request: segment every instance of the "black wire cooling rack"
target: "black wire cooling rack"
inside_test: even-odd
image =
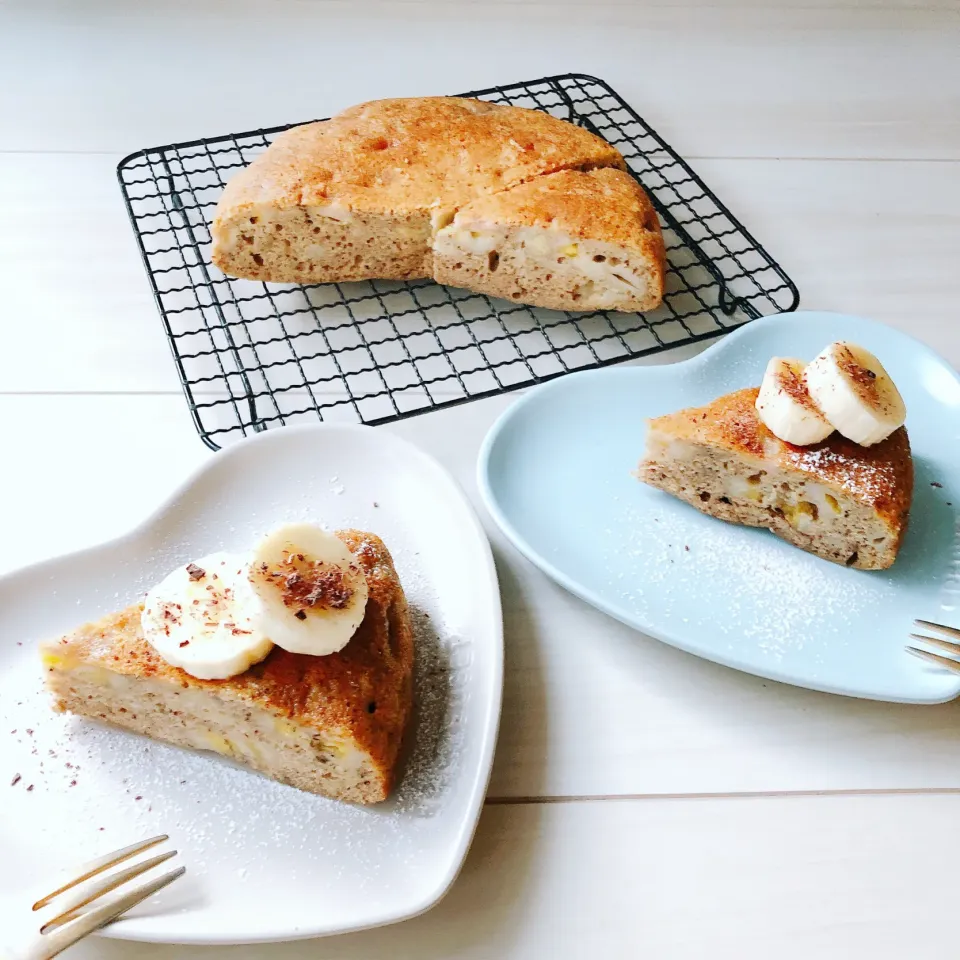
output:
[[[235,438],[282,424],[312,420],[382,423],[516,389],[573,371],[592,368],[715,337],[752,318],[798,307],[797,286],[671,147],[604,81],[588,76],[568,74],[461,94],[541,110],[588,128],[619,148],[653,201],[663,225],[669,264],[664,304],[646,315],[599,312],[569,314],[505,302],[427,281],[379,281],[299,286],[227,278],[211,264],[209,223],[225,181],[267,147],[274,136],[291,125],[151,148],[127,156],[117,167],[121,187],[194,421],[203,440],[214,449]]]

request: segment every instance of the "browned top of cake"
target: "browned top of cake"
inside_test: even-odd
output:
[[[252,205],[263,203],[283,206],[325,204],[337,201],[353,211],[404,216],[434,208],[455,209],[476,197],[543,174],[570,168],[625,167],[624,159],[615,148],[588,131],[539,111],[460,98],[429,97],[378,100],[354,106],[326,121],[298,126],[281,134],[268,149],[229,182],[217,207],[217,219],[241,213]]]
[[[159,678],[187,688],[207,690],[221,697],[244,700],[292,721],[320,729],[338,729],[356,740],[377,765],[388,769],[394,764],[412,704],[413,635],[404,593],[387,547],[377,536],[354,529],[335,532],[356,556],[366,575],[369,593],[364,619],[350,642],[339,652],[324,656],[294,654],[275,647],[264,661],[227,680],[199,680],[163,660],[142,636],[139,603],[68,633],[60,642],[72,662],[96,665],[126,676]]]
[[[803,447],[790,444],[776,437],[762,422],[755,407],[759,388],[746,388],[723,396],[704,406],[685,409],[651,420],[649,428],[680,439],[707,444],[729,450],[735,454],[773,463],[782,468],[802,471],[823,485],[839,490],[869,505],[890,525],[899,525],[910,507],[913,485],[913,466],[907,430],[901,427],[885,440],[873,446],[863,447],[835,433],[819,444]]]

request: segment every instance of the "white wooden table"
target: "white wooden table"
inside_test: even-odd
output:
[[[0,570],[97,541],[130,527],[208,453],[193,430],[123,209],[113,170],[120,156],[144,146],[320,116],[364,98],[454,91],[573,70],[604,76],[681,152],[799,282],[804,306],[862,313],[911,331],[960,366],[960,4],[955,0],[633,2],[629,0],[407,0],[286,0],[123,3],[0,2],[0,501],[3,505]],[[708,664],[633,633],[562,592],[510,549],[490,526],[506,605],[507,674],[502,731],[487,806],[463,874],[451,893],[432,913],[392,928],[327,941],[204,950],[96,941],[75,950],[77,958],[397,958],[726,958],[956,958],[956,865],[960,856],[960,705],[910,707],[851,701],[780,686]],[[473,461],[483,433],[511,397],[418,417],[391,428],[440,457],[473,494]]]

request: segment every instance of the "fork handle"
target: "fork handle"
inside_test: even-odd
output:
[[[90,934],[72,932],[67,928],[62,928],[50,935],[41,935],[37,933],[30,934],[14,945],[0,945],[0,960],[50,960]]]
[[[37,934],[32,934],[16,944],[0,943],[0,960],[50,960],[55,954],[49,952],[48,944],[43,941],[47,939]],[[63,947],[58,952],[62,952]]]

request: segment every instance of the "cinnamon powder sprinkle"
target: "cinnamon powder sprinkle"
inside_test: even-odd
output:
[[[265,563],[261,564],[257,572],[259,576],[276,587],[280,592],[285,606],[296,609],[297,619],[305,619],[305,608],[343,609],[348,606],[354,594],[354,590],[348,583],[343,571],[335,566],[327,566],[323,561],[315,562],[307,559],[301,554],[296,554],[272,568]],[[355,567],[351,565],[351,571],[356,571]]]
[[[861,365],[855,360],[853,354],[845,347],[838,357],[838,365],[851,379],[858,386],[865,387],[875,380],[877,376],[875,372]]]

